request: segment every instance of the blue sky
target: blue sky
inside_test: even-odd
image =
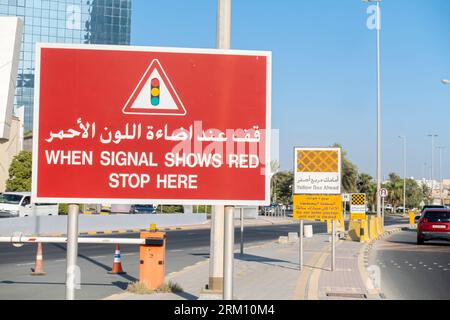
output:
[[[376,105],[375,32],[366,27],[368,5],[358,0],[304,0],[300,1],[232,0],[232,30],[231,45],[233,49],[269,50],[273,52],[273,80],[272,127],[280,129],[280,161],[282,169],[292,169],[293,146],[327,146],[339,141],[347,151],[349,158],[357,165],[360,171],[375,175],[376,126]],[[426,136],[430,133],[440,134],[435,144],[444,146],[442,166],[444,177],[450,177],[450,85],[445,86],[440,83],[441,78],[450,78],[450,0],[384,0],[382,4],[382,153],[383,177],[394,171],[402,174],[402,144],[399,135],[407,136],[408,176],[419,178],[430,176],[431,152],[431,139]],[[134,0],[132,16],[132,45],[215,48],[216,0],[165,0]],[[439,176],[437,150],[435,155],[435,179]]]

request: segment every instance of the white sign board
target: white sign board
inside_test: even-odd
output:
[[[294,194],[341,194],[341,148],[295,148],[294,189]]]
[[[386,198],[388,195],[388,190],[386,188],[382,188],[381,190],[380,188],[380,195],[382,198]]]
[[[350,202],[350,194],[343,194],[342,197],[342,201],[346,202]]]

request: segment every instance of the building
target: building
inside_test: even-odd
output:
[[[21,50],[14,104],[16,108],[21,106],[25,106],[24,117],[24,128],[26,132],[32,130],[33,112],[35,53],[35,42],[52,43],[114,44],[121,45],[130,45],[131,15],[131,0],[0,0],[0,16],[16,16],[22,18],[24,26],[22,46]]]
[[[23,118],[24,108],[22,107],[16,110],[16,114],[11,117],[11,126],[9,132],[9,136],[7,140],[0,141],[0,193],[6,191],[6,182],[9,177],[9,168],[13,158],[23,150]]]

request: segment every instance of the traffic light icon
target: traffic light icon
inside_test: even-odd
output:
[[[160,102],[160,83],[159,79],[155,78],[154,77],[151,81],[151,104],[154,106],[158,106]]]

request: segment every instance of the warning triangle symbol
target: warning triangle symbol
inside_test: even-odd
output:
[[[150,64],[137,86],[128,100],[122,110],[124,114],[149,115],[165,115],[182,116],[187,114],[186,110],[168,77],[158,60],[154,59]]]

